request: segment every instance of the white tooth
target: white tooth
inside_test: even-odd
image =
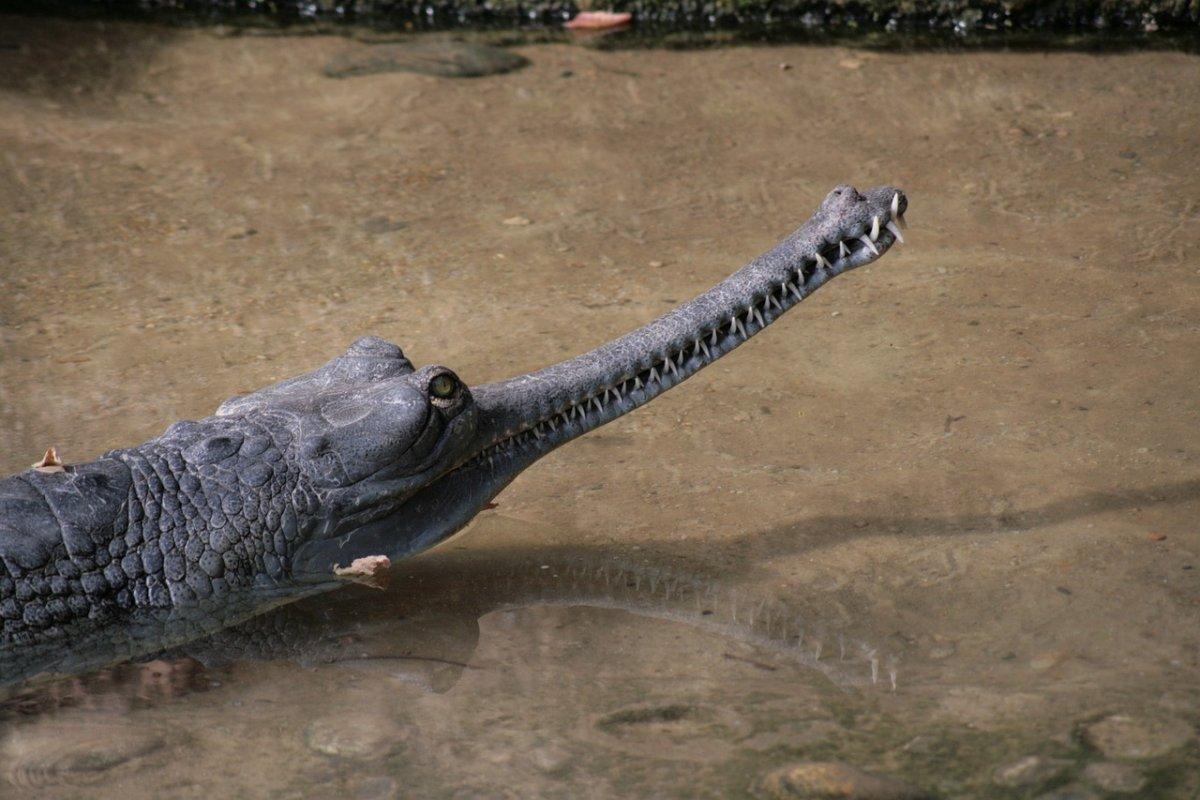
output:
[[[676,367],[672,359],[668,358],[664,361],[664,374],[669,373],[676,374]]]
[[[793,283],[788,283],[788,288],[796,298],[798,302],[804,300],[804,295],[800,291],[797,286]]]
[[[643,388],[643,384],[638,376],[634,376],[635,385],[635,389],[639,389]]]
[[[705,358],[707,359],[711,358],[710,352],[708,349],[707,345],[702,342],[699,344]]]
[[[859,237],[864,244],[874,255],[878,256],[879,252],[872,241],[865,235]]]
[[[714,346],[718,343],[718,337],[719,327],[713,329],[711,336],[710,344]]]
[[[551,430],[556,432],[557,428],[557,425],[554,418],[551,418],[548,423]]]
[[[535,438],[540,439],[542,438],[542,433],[539,425],[533,429],[533,434]]]
[[[895,237],[896,241],[902,244],[904,243],[904,239],[899,229],[895,223],[889,220],[886,224],[887,230]]]
[[[817,266],[821,268],[830,268],[830,264],[827,259],[824,258],[822,254],[818,252],[814,256]]]
[[[766,326],[766,324],[763,317],[757,308],[753,308],[753,313],[758,322],[761,328]]]
[[[677,361],[677,366],[682,366],[685,360],[685,353],[682,349],[678,354]]]
[[[843,258],[849,255],[849,251],[844,242],[839,240],[839,255]]]
[[[591,401],[595,407],[597,411],[602,411],[602,406],[597,398],[593,397]]]
[[[693,352],[699,352],[701,346],[701,342],[699,338],[696,338],[693,343]]]
[[[652,367],[650,371],[649,380],[652,382],[657,382],[659,379],[659,375],[656,368]]]
[[[781,311],[784,310],[782,306],[772,293],[768,295],[768,302],[774,306]]]
[[[733,322],[741,335],[743,339],[748,338],[746,331],[740,319],[735,317]]]
[[[894,195],[892,199],[890,208],[892,220],[898,219],[899,211],[899,195],[897,191]]]
[[[880,231],[880,220],[878,216],[874,216],[872,219],[872,227],[869,235],[872,242],[878,239]]]

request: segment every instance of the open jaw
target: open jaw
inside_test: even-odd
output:
[[[471,388],[479,417],[472,443],[444,473],[411,496],[394,513],[337,539],[314,542],[297,554],[297,568],[327,575],[330,564],[378,554],[399,558],[424,550],[458,531],[523,470],[551,450],[641,406],[681,382],[758,333],[834,277],[876,260],[898,241],[907,201],[902,191],[884,185],[860,193],[847,185],[832,190],[813,217],[769,252],[750,262],[718,285],[645,326],[572,359],[526,375]]]

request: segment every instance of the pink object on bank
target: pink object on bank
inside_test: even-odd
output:
[[[565,28],[577,30],[591,30],[618,27],[629,23],[632,19],[632,14],[628,12],[604,12],[582,11],[565,24]]]

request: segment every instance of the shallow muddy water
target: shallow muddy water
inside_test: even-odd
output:
[[[1199,61],[1182,53],[878,53],[819,47],[606,51],[556,44],[516,48],[529,67],[471,81],[386,73],[334,81],[320,71],[335,56],[366,45],[334,37],[221,37],[197,31],[0,18],[0,470],[22,470],[52,444],[72,463],[155,435],[174,419],[204,417],[225,397],[313,368],[368,332],[398,342],[415,363],[445,363],[472,385],[537,368],[621,334],[713,284],[804,220],[832,185],[895,183],[910,196],[908,244],[828,287],[752,342],[647,407],[556,452],[525,473],[467,531],[398,569],[387,592],[356,588],[307,600],[142,663],[10,689],[0,705],[0,797],[802,797],[778,772],[804,762],[837,762],[912,788],[857,782],[859,797],[1195,797],[1200,790],[1200,262]]]

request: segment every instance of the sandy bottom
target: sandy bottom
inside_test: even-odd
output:
[[[0,712],[0,792],[29,797],[721,797],[763,794],[762,775],[799,760],[836,760],[949,797],[1021,797],[1068,791],[1190,797],[1200,790],[1195,726],[1200,720],[1200,174],[1200,61],[1181,54],[877,53],[795,47],[608,53],[560,44],[519,48],[533,66],[512,74],[462,82],[400,73],[330,81],[319,68],[354,43],[334,38],[221,38],[207,33],[8,19],[0,32],[0,470],[21,470],[53,443],[70,462],[154,436],[173,420],[208,415],[223,398],[315,367],[367,332],[398,342],[415,363],[443,363],[474,384],[541,367],[626,331],[713,284],[804,220],[833,184],[895,183],[910,194],[908,246],[832,285],[745,347],[650,406],[553,454],[519,478],[469,531],[408,566],[391,593],[348,592],[275,614],[282,643],[237,657],[166,661],[78,682]],[[706,589],[718,609],[633,580],[653,573]],[[803,609],[808,639],[761,622],[771,603]],[[567,578],[578,563],[613,567],[616,585]],[[1009,768],[1028,755],[1042,771]]]

